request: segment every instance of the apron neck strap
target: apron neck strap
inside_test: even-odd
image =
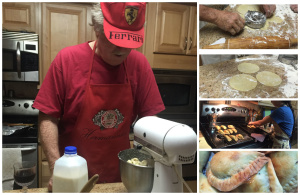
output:
[[[95,54],[97,42],[96,40],[95,43],[93,47],[92,55],[90,61],[89,67],[88,80],[87,85],[89,85],[91,80],[91,76],[93,64]],[[127,64],[126,62],[126,58],[123,63],[124,63],[124,69],[125,71],[127,84],[128,82],[130,85],[130,82],[127,71],[126,64]]]

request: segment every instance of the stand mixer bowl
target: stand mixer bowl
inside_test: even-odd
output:
[[[121,179],[128,192],[151,192],[153,186],[154,174],[154,162],[152,156],[145,153],[140,152],[138,149],[128,149],[122,151],[118,154],[119,160]],[[141,166],[132,164],[127,162],[127,160],[131,160],[133,158],[138,158],[140,162],[141,161],[143,160],[147,160],[148,166]]]

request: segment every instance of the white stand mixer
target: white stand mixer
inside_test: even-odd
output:
[[[175,122],[152,116],[148,116],[137,121],[134,126],[134,145],[139,148],[140,147],[151,154],[155,161],[154,168],[154,179],[152,192],[183,192],[182,165],[183,164],[189,164],[194,162],[196,150],[197,150],[197,137],[195,132],[189,126]]]

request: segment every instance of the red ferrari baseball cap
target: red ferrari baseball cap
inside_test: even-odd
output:
[[[123,2],[125,3],[119,2],[101,2],[101,8],[103,13],[104,19],[103,25],[104,31],[106,37],[111,43],[120,47],[131,48],[137,48],[143,45],[144,39],[144,27],[145,19],[146,3],[142,2]]]

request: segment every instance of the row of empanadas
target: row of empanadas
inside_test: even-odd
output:
[[[220,191],[225,192],[249,192],[247,193],[256,192],[271,192],[275,193],[290,192],[298,192],[298,151],[283,151],[270,153],[270,157],[264,156],[266,155],[260,152],[244,151],[222,151],[214,155],[210,162],[206,173],[207,177],[207,181],[204,175],[200,177],[200,192],[216,192]]]
[[[219,130],[217,131],[218,133],[223,135],[227,135],[235,133],[237,133],[237,130],[235,129],[229,129],[225,130]]]

